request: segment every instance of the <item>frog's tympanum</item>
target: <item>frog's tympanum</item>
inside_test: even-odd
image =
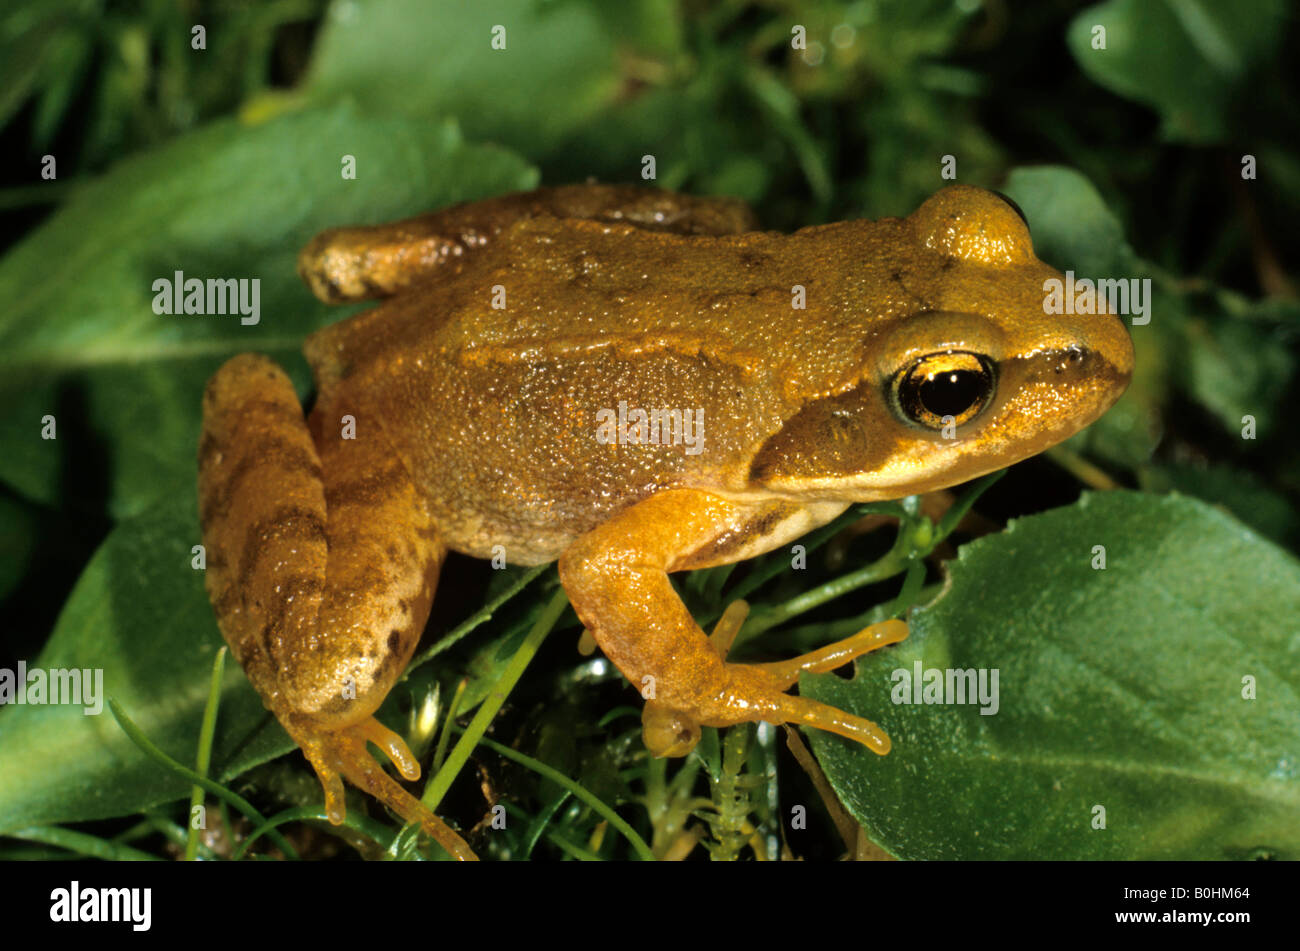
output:
[[[643,723],[646,745],[657,755],[684,755],[705,726],[764,720],[829,730],[885,754],[888,736],[870,721],[788,692],[804,671],[826,671],[907,635],[904,623],[891,620],[811,654],[767,664],[729,664],[675,595],[667,573],[734,562],[780,547],[860,501],[891,499],[957,484],[1040,452],[1096,420],[1124,391],[1134,361],[1128,333],[1116,315],[1045,315],[1044,281],[1061,275],[1037,259],[1019,212],[993,193],[967,186],[945,187],[905,219],[840,222],[785,234],[757,231],[745,205],[650,190],[589,185],[548,189],[460,206],[391,225],[330,231],[313,240],[299,258],[303,279],[326,302],[385,297],[385,304],[313,334],[305,344],[318,395],[307,417],[286,374],[262,355],[239,355],[220,368],[207,387],[198,474],[209,591],[223,635],[266,704],[305,753],[324,786],[328,815],[343,820],[343,777],[420,825],[456,857],[474,857],[465,842],[386,773],[366,750],[372,742],[411,780],[420,768],[402,740],[372,716],[414,654],[447,550],[530,566],[558,559],[560,578],[577,614],[606,655],[639,690],[654,685]]]

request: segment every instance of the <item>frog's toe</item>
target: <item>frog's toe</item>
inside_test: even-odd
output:
[[[889,754],[892,745],[889,737],[876,723],[808,698],[783,695],[777,705],[780,722],[800,724],[840,735],[860,743],[879,755]]]
[[[782,689],[792,686],[803,673],[822,673],[831,671],[862,655],[904,640],[908,634],[907,624],[900,620],[887,620],[864,629],[850,637],[826,646],[820,649],[785,661],[752,665],[767,673],[782,684]]]
[[[643,739],[648,750],[656,757],[688,755],[700,740],[701,725],[727,726],[742,722],[760,720],[776,723],[801,724],[841,735],[858,742],[882,756],[892,748],[888,735],[875,723],[805,697],[792,696],[785,693],[805,672],[820,673],[833,670],[864,654],[905,639],[909,630],[903,621],[889,620],[869,627],[848,638],[790,660],[763,664],[726,664],[725,682],[707,698],[697,698],[684,710],[648,700],[643,711]],[[714,648],[724,659],[748,607],[740,601],[733,603],[710,636]]]
[[[389,729],[373,717],[356,725],[355,730],[360,738],[373,744],[385,752],[404,779],[414,781],[419,779],[421,771],[418,761],[400,735]]]
[[[342,777],[342,763],[335,754],[331,745],[314,740],[299,743],[315,772],[323,788],[326,814],[333,825],[341,825],[346,816],[345,794]]]
[[[648,750],[657,757],[688,755],[699,741],[701,725],[724,727],[755,721],[798,724],[834,733],[859,742],[881,756],[892,748],[888,735],[874,722],[811,699],[787,694],[785,681],[759,665],[727,664],[724,669],[724,679],[708,691],[706,696],[693,699],[678,696],[671,705],[660,701],[648,701],[643,711],[643,739]]]
[[[775,673],[766,665],[727,664],[725,682],[718,694],[698,711],[700,722],[714,726],[725,726],[747,721],[799,724],[834,733],[859,742],[880,755],[888,753],[891,745],[887,734],[873,722],[806,697],[792,696],[784,692],[789,683],[806,669],[819,669],[820,662],[795,669],[793,673],[780,667]]]

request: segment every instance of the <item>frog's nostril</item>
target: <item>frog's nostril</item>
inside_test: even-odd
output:
[[[1069,370],[1082,370],[1088,362],[1088,351],[1078,346],[1071,346],[1062,351],[1058,351],[1051,356],[1054,372],[1059,375]]]

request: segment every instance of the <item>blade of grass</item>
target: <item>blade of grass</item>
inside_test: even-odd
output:
[[[1115,490],[1121,486],[1104,471],[1078,454],[1058,444],[1045,452],[1046,456],[1089,487],[1101,491]]]
[[[451,727],[459,711],[461,703],[469,681],[467,677],[461,677],[450,703],[439,735],[431,768],[435,773],[440,770],[445,760],[451,735]]]
[[[852,507],[832,521],[800,538],[799,542],[809,554],[816,550],[849,525],[868,515],[877,514],[904,519],[907,513],[898,502],[866,503]],[[769,580],[787,570],[789,566],[786,557],[773,560],[744,578],[729,595],[733,599],[744,599]],[[709,617],[703,623],[710,623],[715,618]]]
[[[547,832],[547,838],[572,857],[580,861],[597,862],[602,861],[599,856],[585,849],[570,842],[558,833],[553,830]]]
[[[759,614],[752,615],[744,628],[746,639],[751,638],[800,614],[840,597],[853,590],[884,580],[900,573],[908,567],[912,547],[911,532],[903,526],[892,549],[878,560],[857,571],[838,577]]]
[[[544,763],[488,738],[482,736],[478,742],[507,758],[553,781],[585,803],[605,819],[627,839],[642,860],[655,861],[653,853],[638,833],[609,806],[574,780]]]
[[[39,826],[5,832],[5,836],[62,847],[83,856],[110,861],[161,861],[158,857],[127,846],[84,833],[55,826]]]
[[[254,841],[281,825],[295,821],[318,820],[323,823],[329,823],[329,816],[321,807],[305,806],[288,809],[271,817],[254,829],[235,851],[232,857],[232,862],[242,859]],[[343,826],[368,838],[385,849],[391,846],[394,835],[382,824],[363,816],[357,815],[355,810],[349,810],[345,815]]]
[[[571,797],[571,793],[566,789],[549,803],[542,810],[533,820],[524,838],[522,853],[522,859],[529,859],[533,850],[555,815]]]
[[[201,725],[196,761],[196,772],[204,778],[208,776],[214,735],[227,647],[223,645],[216,653],[214,658],[209,692]],[[196,811],[203,806],[203,788],[196,785],[192,787],[188,823],[189,829],[184,856],[186,861],[196,860],[199,842],[199,828],[194,821]]]
[[[178,824],[156,810],[149,810],[144,821],[150,832],[160,834],[178,849],[185,850],[189,833],[187,829]],[[212,860],[217,857],[212,850],[199,842],[198,851],[206,860]],[[124,842],[129,841],[115,835],[114,842]]]
[[[152,743],[125,713],[113,698],[108,698],[110,709],[119,725],[130,739],[150,758],[161,765],[207,790],[237,809],[257,825],[265,824],[266,818],[246,800],[220,784],[198,774],[170,757]],[[277,832],[273,830],[269,834],[273,841],[287,857],[296,861],[299,857],[295,849]]]
[[[930,546],[931,550],[946,538],[956,527],[983,494],[1006,474],[1007,470],[1003,469],[989,474],[981,478],[948,509],[940,519],[932,538]]]
[[[495,611],[525,588],[531,582],[548,569],[549,565],[541,565],[529,569],[522,574],[505,590],[415,658],[407,667],[404,678],[413,670],[437,656],[482,624],[490,620]]]
[[[456,777],[525,670],[528,664],[567,606],[567,597],[562,588],[557,590],[539,614],[531,629],[446,760],[425,789],[422,800],[434,812]]]

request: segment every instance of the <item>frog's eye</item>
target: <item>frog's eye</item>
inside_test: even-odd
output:
[[[983,355],[961,351],[944,351],[924,356],[898,372],[891,381],[891,395],[895,412],[907,420],[928,429],[939,430],[945,425],[945,417],[950,417],[953,425],[960,425],[976,417],[990,402],[996,387],[996,375],[993,362]]]

